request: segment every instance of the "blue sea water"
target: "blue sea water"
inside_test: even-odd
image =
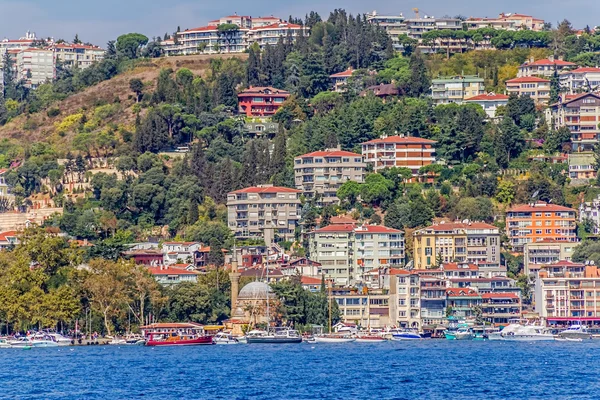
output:
[[[133,346],[101,346],[23,350],[0,349],[0,399],[283,399],[595,399],[600,398],[600,380],[598,376],[600,341],[520,343],[427,340],[414,342],[327,344],[205,346],[156,348]]]

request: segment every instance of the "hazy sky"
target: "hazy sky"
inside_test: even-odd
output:
[[[494,17],[501,12],[516,12],[530,14],[556,24],[557,20],[569,19],[575,27],[593,26],[600,23],[600,0],[507,0],[503,1],[445,0],[394,1],[390,0],[305,0],[301,1],[271,0],[195,0],[100,0],[0,0],[0,38],[19,38],[28,30],[36,32],[39,36],[72,39],[77,32],[81,39],[101,45],[123,33],[140,32],[150,37],[174,31],[179,24],[182,29],[203,26],[209,20],[235,13],[254,16],[272,15],[286,19],[289,15],[302,16],[313,9],[325,17],[333,8],[343,8],[354,14],[377,10],[379,14],[402,14],[412,17],[412,8],[418,6],[424,14],[439,16],[447,15],[482,16]]]

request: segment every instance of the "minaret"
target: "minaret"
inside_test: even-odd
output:
[[[237,309],[237,301],[239,290],[239,282],[241,274],[238,272],[237,253],[236,248],[234,243],[233,252],[233,257],[231,263],[231,273],[229,274],[231,283],[231,315],[233,316]]]

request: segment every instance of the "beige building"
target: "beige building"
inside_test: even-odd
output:
[[[299,190],[269,185],[260,185],[255,187],[250,187],[229,193],[227,197],[228,219],[228,225],[236,237],[243,238],[252,238],[263,237],[265,229],[273,230],[275,235],[284,240],[289,241],[293,240],[296,227],[300,218],[301,204]]]
[[[362,152],[365,163],[371,164],[375,172],[388,168],[396,167],[401,168],[409,168],[415,177],[419,176],[419,168],[435,163],[435,141],[416,137],[391,136],[369,141],[362,144]]]
[[[555,71],[559,73],[565,71],[576,68],[577,64],[559,59],[556,59],[551,56],[548,58],[535,61],[532,59],[522,64],[519,68],[517,77],[523,77],[542,76],[548,78],[554,75]]]
[[[533,77],[521,77],[509,80],[506,81],[506,89],[509,94],[516,94],[520,96],[529,96],[538,104],[546,105],[550,99],[550,81],[542,78],[531,76]]]
[[[500,262],[500,232],[498,228],[490,224],[479,222],[455,223],[441,223],[417,230],[413,234],[413,260],[415,269],[429,269],[437,266],[439,258],[444,264],[456,262],[478,265],[481,271],[487,270],[491,273],[495,271],[501,273]]]
[[[573,96],[565,96],[565,99],[561,102],[551,105],[549,109],[550,116],[549,121],[554,124],[556,128],[565,127],[569,128],[572,134],[572,148],[574,153],[593,151],[598,142],[598,137],[600,134],[600,94],[594,93],[584,93]]]
[[[295,181],[295,185],[297,189],[302,191],[307,198],[312,198],[319,196],[319,205],[326,205],[339,202],[337,195],[337,191],[344,182],[349,181],[354,181],[360,183],[364,182],[365,170],[365,163],[363,162],[362,155],[336,149],[329,149],[325,151],[318,151],[306,154],[295,158],[294,163]]]
[[[51,50],[36,48],[29,48],[21,51],[17,55],[17,60],[16,64],[17,70],[17,79],[25,82],[27,86],[34,88],[46,82],[50,82],[55,78],[56,72],[56,61],[54,52]]]
[[[578,243],[562,242],[550,239],[547,239],[539,241],[525,244],[524,249],[524,273],[527,275],[537,273],[542,266],[552,264],[562,260],[571,261],[573,252]]]
[[[98,47],[80,44],[72,44],[62,43],[51,46],[55,53],[57,61],[61,61],[66,65],[79,68],[80,69],[84,69],[92,65],[94,62],[102,60],[104,56],[105,50]]]
[[[484,79],[476,76],[454,76],[456,77],[451,77],[432,79],[431,96],[435,104],[444,104],[453,103],[462,104],[465,99],[485,94]]]

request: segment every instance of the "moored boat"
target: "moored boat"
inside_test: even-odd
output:
[[[296,330],[284,328],[275,328],[274,331],[253,330],[247,334],[247,342],[250,344],[287,344],[302,343],[302,337]]]
[[[213,345],[213,338],[209,335],[200,335],[172,332],[174,333],[149,333],[146,343],[147,346],[179,346],[202,345]]]
[[[315,339],[316,343],[348,343],[356,341],[356,337],[346,336],[348,335],[325,334],[327,335],[316,336]]]
[[[380,343],[388,341],[384,338],[384,337],[376,335],[365,335],[361,336],[357,336],[356,338],[356,342],[359,343]]]
[[[409,329],[393,329],[390,331],[391,335],[391,340],[397,341],[414,340],[420,340],[426,338],[422,334],[415,330]]]
[[[12,347],[8,342],[8,340],[4,338],[0,338],[0,349],[5,348],[12,348]]]
[[[572,325],[567,329],[560,332],[559,335],[561,338],[570,339],[592,339],[592,335],[589,332],[587,326],[581,325]]]
[[[555,339],[554,335],[550,333],[544,328],[540,326],[532,325],[527,325],[525,326],[521,326],[514,330],[506,333],[503,330],[502,336],[505,341],[525,341],[529,342],[534,341],[554,341]]]
[[[213,338],[213,342],[218,345],[222,345],[239,344],[239,341],[230,334],[228,333],[222,332],[218,332]]]
[[[453,340],[471,340],[475,337],[471,329],[466,327],[462,327],[458,329],[458,330],[450,332],[445,333],[446,339]]]

